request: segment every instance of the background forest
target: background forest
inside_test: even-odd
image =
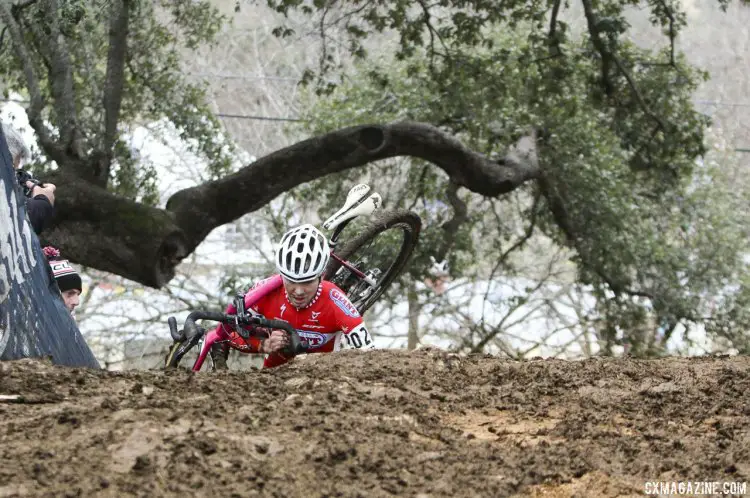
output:
[[[750,155],[747,79],[750,8],[741,2],[655,0],[646,2],[606,0],[485,2],[481,1],[236,1],[34,0],[1,4],[0,81],[3,91],[2,116],[23,130],[33,147],[35,175],[58,183],[60,223],[44,238],[83,268],[84,292],[75,319],[102,363],[112,368],[155,367],[168,337],[165,318],[197,308],[222,308],[235,291],[272,272],[271,245],[291,223],[320,222],[339,207],[351,185],[366,182],[382,195],[386,207],[418,211],[424,222],[423,237],[407,273],[367,317],[380,347],[438,347],[464,352],[488,352],[509,357],[696,354],[707,352],[750,352],[746,242],[749,222],[747,166]],[[358,125],[381,125],[419,122],[503,167],[512,154],[535,144],[523,168],[509,182],[488,186],[455,168],[404,154],[333,172],[310,162],[308,180],[288,189],[277,179],[234,187],[221,179],[244,178],[270,154],[307,139]],[[149,259],[127,244],[135,232],[153,242],[169,241],[175,224],[188,217],[185,200],[208,185],[222,185],[230,194],[215,203],[233,204],[235,215],[202,211],[185,247],[176,248],[174,275],[151,275],[128,261]],[[117,217],[150,221],[148,230],[128,220],[103,233],[88,214],[100,209]]]

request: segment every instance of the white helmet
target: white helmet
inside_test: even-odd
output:
[[[276,254],[276,265],[279,272],[287,279],[294,282],[302,282],[310,280],[322,274],[325,269],[329,259],[329,247],[326,237],[316,228],[310,224],[304,224],[286,232],[282,238]]]

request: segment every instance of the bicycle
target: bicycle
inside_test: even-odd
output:
[[[343,206],[323,223],[323,229],[333,232],[329,239],[330,259],[322,278],[333,282],[344,292],[360,314],[364,315],[383,294],[403,270],[418,241],[422,220],[416,213],[409,211],[382,211],[354,237],[342,243],[338,241],[343,231],[355,219],[371,215],[381,208],[382,198],[378,193],[370,193],[370,187],[363,183],[350,189]],[[193,372],[200,370],[213,344],[219,342],[229,342],[229,334],[221,326],[210,332],[196,325],[196,320],[209,320],[233,326],[243,339],[266,336],[266,331],[253,331],[245,329],[242,325],[283,330],[287,332],[289,340],[285,353],[294,355],[306,353],[307,344],[288,323],[282,320],[270,320],[248,314],[247,309],[255,296],[250,296],[252,290],[245,295],[238,293],[227,313],[194,311],[188,316],[182,330],[178,330],[175,317],[169,317],[168,322],[171,335],[174,341],[165,361],[166,368],[175,368],[191,349],[201,343],[199,355],[192,367]],[[385,247],[392,246],[400,233],[401,237],[398,254],[390,262],[383,247],[377,248],[370,254],[366,251],[376,240],[381,239]],[[262,295],[262,289],[257,291],[259,300]]]

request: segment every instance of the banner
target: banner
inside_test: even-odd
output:
[[[0,127],[0,360],[9,360],[33,357],[51,357],[54,364],[81,367],[100,368],[97,361],[65,306],[37,237],[26,218],[26,208],[25,199],[20,193],[5,138]]]

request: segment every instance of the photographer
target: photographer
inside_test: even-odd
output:
[[[9,125],[2,123],[2,134],[4,135],[19,182],[27,198],[26,204],[29,220],[34,231],[38,236],[54,216],[55,184],[43,184],[34,178],[28,173],[20,169],[24,161],[30,159],[30,153],[19,132]]]

